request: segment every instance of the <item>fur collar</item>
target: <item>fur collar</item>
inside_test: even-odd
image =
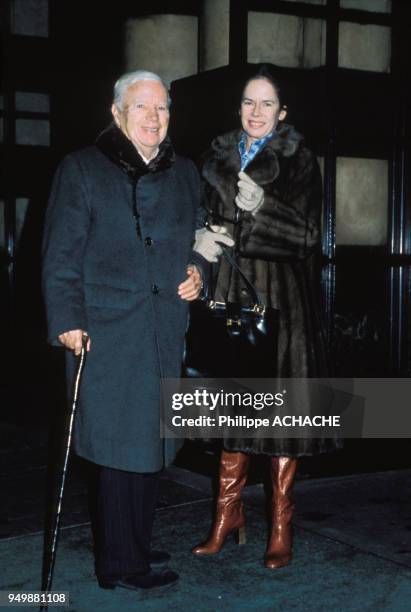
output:
[[[143,160],[134,146],[130,141],[117,126],[113,121],[98,137],[96,141],[96,145],[104,155],[110,159],[115,164],[133,181],[150,172],[156,172],[164,170],[172,166],[175,160],[175,155],[173,147],[168,137],[160,144],[159,151],[156,157],[147,164]]]
[[[302,143],[303,137],[290,125],[281,122],[272,137],[247,167],[245,171],[255,182],[261,185],[270,183],[278,177],[279,171],[279,157],[289,158],[293,156]],[[216,188],[222,180],[238,180],[237,175],[240,169],[240,156],[238,150],[238,144],[242,130],[238,129],[218,137],[213,141],[210,148],[205,154],[202,166],[202,172],[205,179]]]

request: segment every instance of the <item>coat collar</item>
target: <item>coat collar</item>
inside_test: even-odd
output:
[[[286,158],[294,155],[302,142],[303,138],[291,125],[281,123],[265,146],[246,168],[246,173],[256,182],[261,185],[272,182],[279,176],[279,158]],[[238,129],[218,137],[214,140],[204,158],[203,169],[203,175],[210,184],[217,186],[220,181],[229,178],[237,180],[237,175],[240,169],[240,155],[238,149],[238,144],[242,131]]]
[[[105,156],[107,157],[133,180],[137,180],[145,174],[165,170],[173,165],[175,158],[174,150],[171,142],[168,137],[160,144],[159,151],[156,157],[147,165],[143,160],[134,146],[130,141],[117,126],[113,121],[98,137],[96,141],[96,145]]]

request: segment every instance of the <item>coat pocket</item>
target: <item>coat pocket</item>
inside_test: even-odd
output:
[[[134,307],[141,297],[141,292],[131,290],[102,284],[86,283],[85,286],[85,302],[87,306],[114,309],[128,310]]]

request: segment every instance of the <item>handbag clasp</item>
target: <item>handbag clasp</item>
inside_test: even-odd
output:
[[[207,303],[208,308],[212,309],[216,309],[219,306],[225,306],[225,302],[220,302],[212,300],[209,300]]]
[[[264,305],[254,304],[252,311],[257,314],[264,315],[265,313],[265,307]]]

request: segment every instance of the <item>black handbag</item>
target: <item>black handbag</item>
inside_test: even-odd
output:
[[[218,302],[208,298],[203,301],[195,301],[190,304],[190,319],[186,337],[185,353],[183,363],[183,377],[218,378],[226,377],[235,378],[271,378],[276,377],[278,337],[279,311],[263,305],[254,287],[249,281],[235,261],[227,252],[223,250],[223,256],[239,274],[251,298],[252,307],[243,307],[238,303]]]

